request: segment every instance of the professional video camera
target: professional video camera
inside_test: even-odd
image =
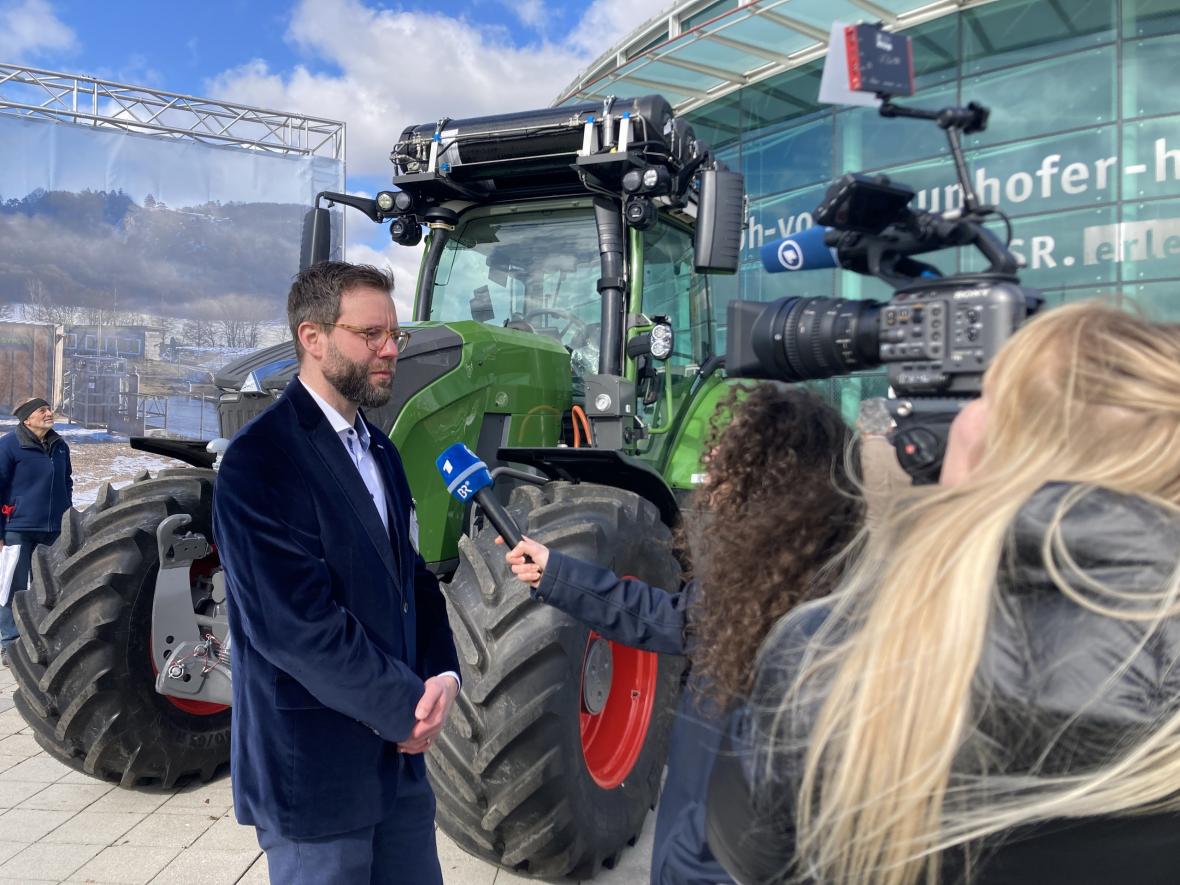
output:
[[[727,373],[732,376],[797,382],[843,375],[885,364],[893,397],[886,402],[896,425],[893,440],[901,464],[917,484],[937,481],[950,423],[964,402],[979,394],[983,372],[1002,345],[1041,302],[1038,292],[1019,285],[1017,257],[983,224],[992,214],[1008,220],[995,206],[981,205],[973,189],[960,143],[960,135],[984,130],[989,111],[977,103],[933,111],[901,106],[881,91],[880,115],[934,120],[946,133],[964,200],[956,216],[909,208],[915,190],[882,176],[848,174],[830,186],[814,215],[818,226],[762,248],[763,265],[770,273],[839,267],[883,280],[897,290],[888,302],[820,297],[787,297],[769,303],[735,300],[728,307]],[[850,57],[848,67],[908,70],[909,38],[891,33],[886,41],[863,38],[885,32],[861,25],[861,58]],[[912,256],[965,245],[978,249],[989,263],[985,270],[943,277],[937,268]],[[912,74],[905,94],[913,93]]]

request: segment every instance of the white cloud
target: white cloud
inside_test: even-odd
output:
[[[546,10],[544,0],[508,0],[505,4],[522,23],[535,29],[542,30],[546,19]]]
[[[52,7],[46,0],[16,0],[16,2],[0,3],[0,60],[7,62],[17,62],[46,52],[70,50],[76,47],[76,33],[59,19]]]
[[[669,5],[669,0],[595,0],[570,34],[560,40],[545,38],[526,46],[513,45],[508,31],[474,24],[464,19],[432,13],[374,9],[357,0],[301,0],[290,22],[288,37],[307,54],[329,64],[335,73],[316,73],[302,65],[286,71],[273,70],[264,60],[255,60],[217,75],[206,84],[207,93],[225,100],[346,121],[348,128],[348,162],[351,175],[391,175],[388,154],[403,128],[447,116],[457,118],[547,106],[580,71],[622,37]],[[517,2],[519,16],[542,6],[540,0]]]
[[[585,15],[570,33],[570,44],[585,54],[587,64],[615,46],[623,38],[661,13],[670,9],[674,4],[666,0],[596,0],[587,7]],[[572,71],[557,88],[565,86],[579,71]]]
[[[413,247],[404,247],[391,243],[383,250],[379,251],[367,243],[350,242],[346,245],[345,258],[349,262],[373,265],[393,272],[395,282],[394,296],[399,322],[409,322],[413,315],[413,304],[419,264],[423,251],[423,246]]]

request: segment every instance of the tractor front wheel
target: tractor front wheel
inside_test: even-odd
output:
[[[12,649],[11,666],[17,682],[15,706],[30,725],[39,744],[53,756],[80,771],[130,787],[141,785],[171,786],[190,779],[209,780],[229,762],[229,707],[165,697],[157,693],[151,653],[151,620],[159,557],[155,530],[166,517],[183,512],[193,517],[188,529],[211,537],[213,473],[205,469],[161,470],[154,478],[144,474],[122,490],[103,485],[94,506],[67,512],[58,541],[34,554],[31,587],[15,596],[14,611],[21,639]]]
[[[657,799],[674,705],[678,696],[684,660],[631,649],[609,641],[554,608],[531,599],[528,587],[516,580],[504,561],[504,547],[494,545],[496,532],[491,525],[460,541],[460,566],[445,590],[450,621],[461,661],[463,689],[440,740],[426,758],[437,799],[437,821],[444,831],[467,851],[496,864],[531,876],[584,878],[613,863],[625,845],[632,843]],[[665,588],[676,589],[681,571],[671,549],[670,533],[653,504],[630,492],[600,485],[553,482],[542,487],[525,486],[515,490],[508,509],[529,536],[555,549]]]

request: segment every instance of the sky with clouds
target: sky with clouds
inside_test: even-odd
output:
[[[447,116],[455,118],[547,106],[587,66],[632,31],[670,7],[670,0],[408,0],[400,3],[371,0],[210,0],[183,4],[153,0],[117,0],[108,4],[85,0],[0,0],[0,60],[342,121],[347,124],[349,189],[370,194],[389,182],[389,151],[403,127]],[[349,258],[392,265],[407,289],[412,285],[417,251],[391,246],[383,230],[355,220],[349,226]]]

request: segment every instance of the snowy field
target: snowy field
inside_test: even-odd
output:
[[[69,443],[74,480],[73,507],[84,508],[95,501],[101,482],[109,481],[117,488],[124,486],[145,469],[153,473],[163,468],[187,466],[182,462],[162,456],[131,450],[127,438],[102,430],[94,430],[70,425],[60,418],[54,429]],[[17,426],[15,417],[0,418],[0,435],[10,432]]]

